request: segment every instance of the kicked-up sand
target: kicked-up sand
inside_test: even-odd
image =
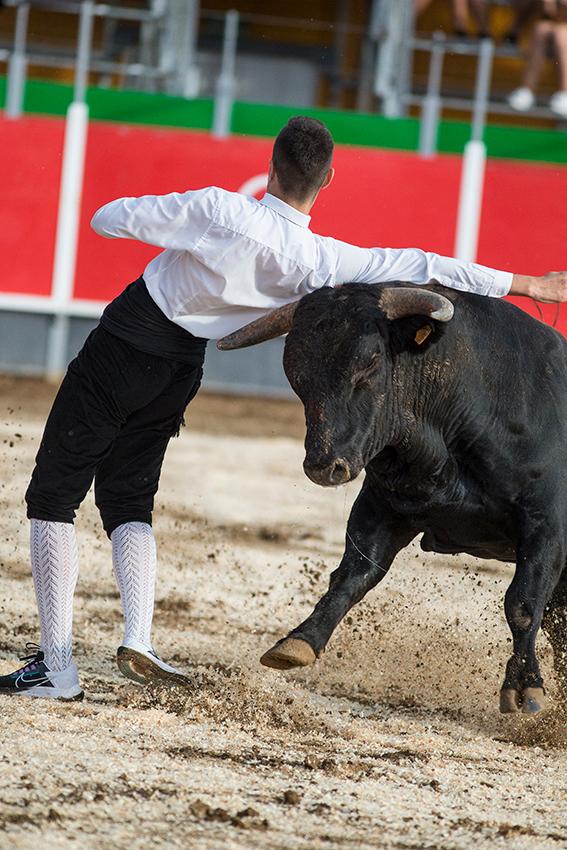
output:
[[[422,850],[558,850],[567,846],[567,721],[557,706],[550,650],[543,635],[539,637],[540,655],[552,707],[543,717],[511,717],[498,714],[498,691],[511,643],[501,604],[513,567],[499,563],[425,554],[415,544],[399,555],[389,574],[339,626],[324,656],[310,669],[282,673],[260,667],[259,655],[309,613],[341,557],[346,519],[361,482],[337,489],[319,489],[302,475],[302,412],[299,404],[201,395],[188,410],[188,425],[168,451],[154,518],[159,564],[154,640],[160,654],[186,671],[190,682],[186,690],[144,689],[120,677],[113,658],[122,633],[119,599],[112,573],[110,548],[89,495],[77,521],[81,570],[75,605],[76,658],[86,695],[82,704],[0,697],[0,850],[138,850],[161,847],[194,850],[376,850],[383,847]],[[27,641],[38,640],[23,497],[53,390],[39,381],[4,378],[0,380],[0,673],[12,670]]]

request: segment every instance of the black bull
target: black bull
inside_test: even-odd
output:
[[[305,472],[314,482],[325,486],[346,483],[365,469],[366,476],[348,520],[345,552],[327,590],[309,617],[263,656],[262,663],[281,669],[309,664],[321,655],[338,623],[386,574],[396,554],[420,533],[423,550],[444,553],[463,553],[517,563],[514,576],[504,598],[505,613],[513,638],[513,655],[508,661],[500,699],[501,711],[535,713],[544,705],[543,683],[535,650],[537,632],[542,625],[552,646],[558,680],[565,693],[567,686],[567,342],[557,333],[507,302],[449,290],[436,286],[402,289],[417,298],[414,309],[387,309],[395,286],[348,284],[340,288],[319,290],[268,317],[253,324],[265,327],[260,334],[242,331],[219,343],[220,348],[239,347],[288,331],[283,364],[290,384],[303,403],[306,417]],[[450,308],[443,324],[420,300],[429,293]]]

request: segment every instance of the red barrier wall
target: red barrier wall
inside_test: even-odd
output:
[[[138,275],[157,249],[121,240],[103,240],[89,229],[90,215],[105,202],[121,195],[157,194],[216,184],[235,191],[249,178],[266,170],[272,145],[268,141],[241,137],[219,142],[200,132],[91,123],[89,131],[75,296],[107,300]],[[313,230],[363,245],[416,246],[446,254],[452,254],[460,172],[460,158],[446,155],[425,162],[413,154],[339,146],[335,156],[336,182],[320,196],[313,214]],[[4,267],[1,291],[47,294],[50,288],[64,122],[51,118],[26,118],[13,122],[0,119],[0,173],[4,202],[0,219],[0,249]],[[567,247],[563,243],[565,227],[563,209],[567,188],[567,167],[492,160],[488,163],[479,257],[481,263],[522,273],[538,273],[567,267]],[[567,306],[561,309],[560,325],[567,334]],[[543,307],[546,320],[554,318],[555,308]],[[523,306],[535,311],[526,299],[517,300]]]

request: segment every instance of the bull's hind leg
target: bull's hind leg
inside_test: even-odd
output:
[[[565,547],[558,531],[543,521],[539,512],[540,520],[536,531],[525,535],[524,540],[519,542],[517,550],[517,565],[514,578],[505,596],[505,614],[513,636],[513,654],[507,664],[506,673],[500,696],[500,710],[504,713],[521,711],[526,714],[537,714],[545,705],[543,683],[536,654],[536,640],[545,610],[557,583],[565,562]]]
[[[311,615],[301,624],[264,654],[260,660],[263,665],[279,669],[310,665],[321,655],[335,628],[352,606],[356,603],[385,576],[396,554],[412,540],[416,532],[410,528],[407,520],[395,516],[387,505],[378,500],[365,483],[352,509],[347,528],[347,536],[345,552],[339,566],[331,575],[329,589],[317,604]]]
[[[552,647],[554,658],[554,664],[560,696],[562,703],[567,706],[567,567],[566,567],[553,593],[550,601],[544,612],[542,627]]]

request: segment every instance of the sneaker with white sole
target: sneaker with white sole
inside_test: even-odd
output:
[[[34,647],[36,651],[31,655],[23,657],[19,660],[29,662],[12,673],[0,677],[0,694],[14,696],[49,698],[64,701],[78,701],[83,699],[84,694],[80,686],[76,667],[73,663],[63,671],[51,671],[44,660],[44,654],[38,647]]]
[[[144,644],[134,639],[127,639],[118,647],[116,661],[122,675],[140,684],[162,683],[184,685],[189,684],[189,679],[178,670],[164,662],[155,652],[152,647]]]
[[[525,112],[533,108],[535,104],[535,96],[531,89],[524,87],[520,87],[511,92],[507,99],[508,105],[517,112]]]
[[[562,118],[567,118],[567,91],[558,91],[552,95],[549,101],[549,107],[554,114]]]

